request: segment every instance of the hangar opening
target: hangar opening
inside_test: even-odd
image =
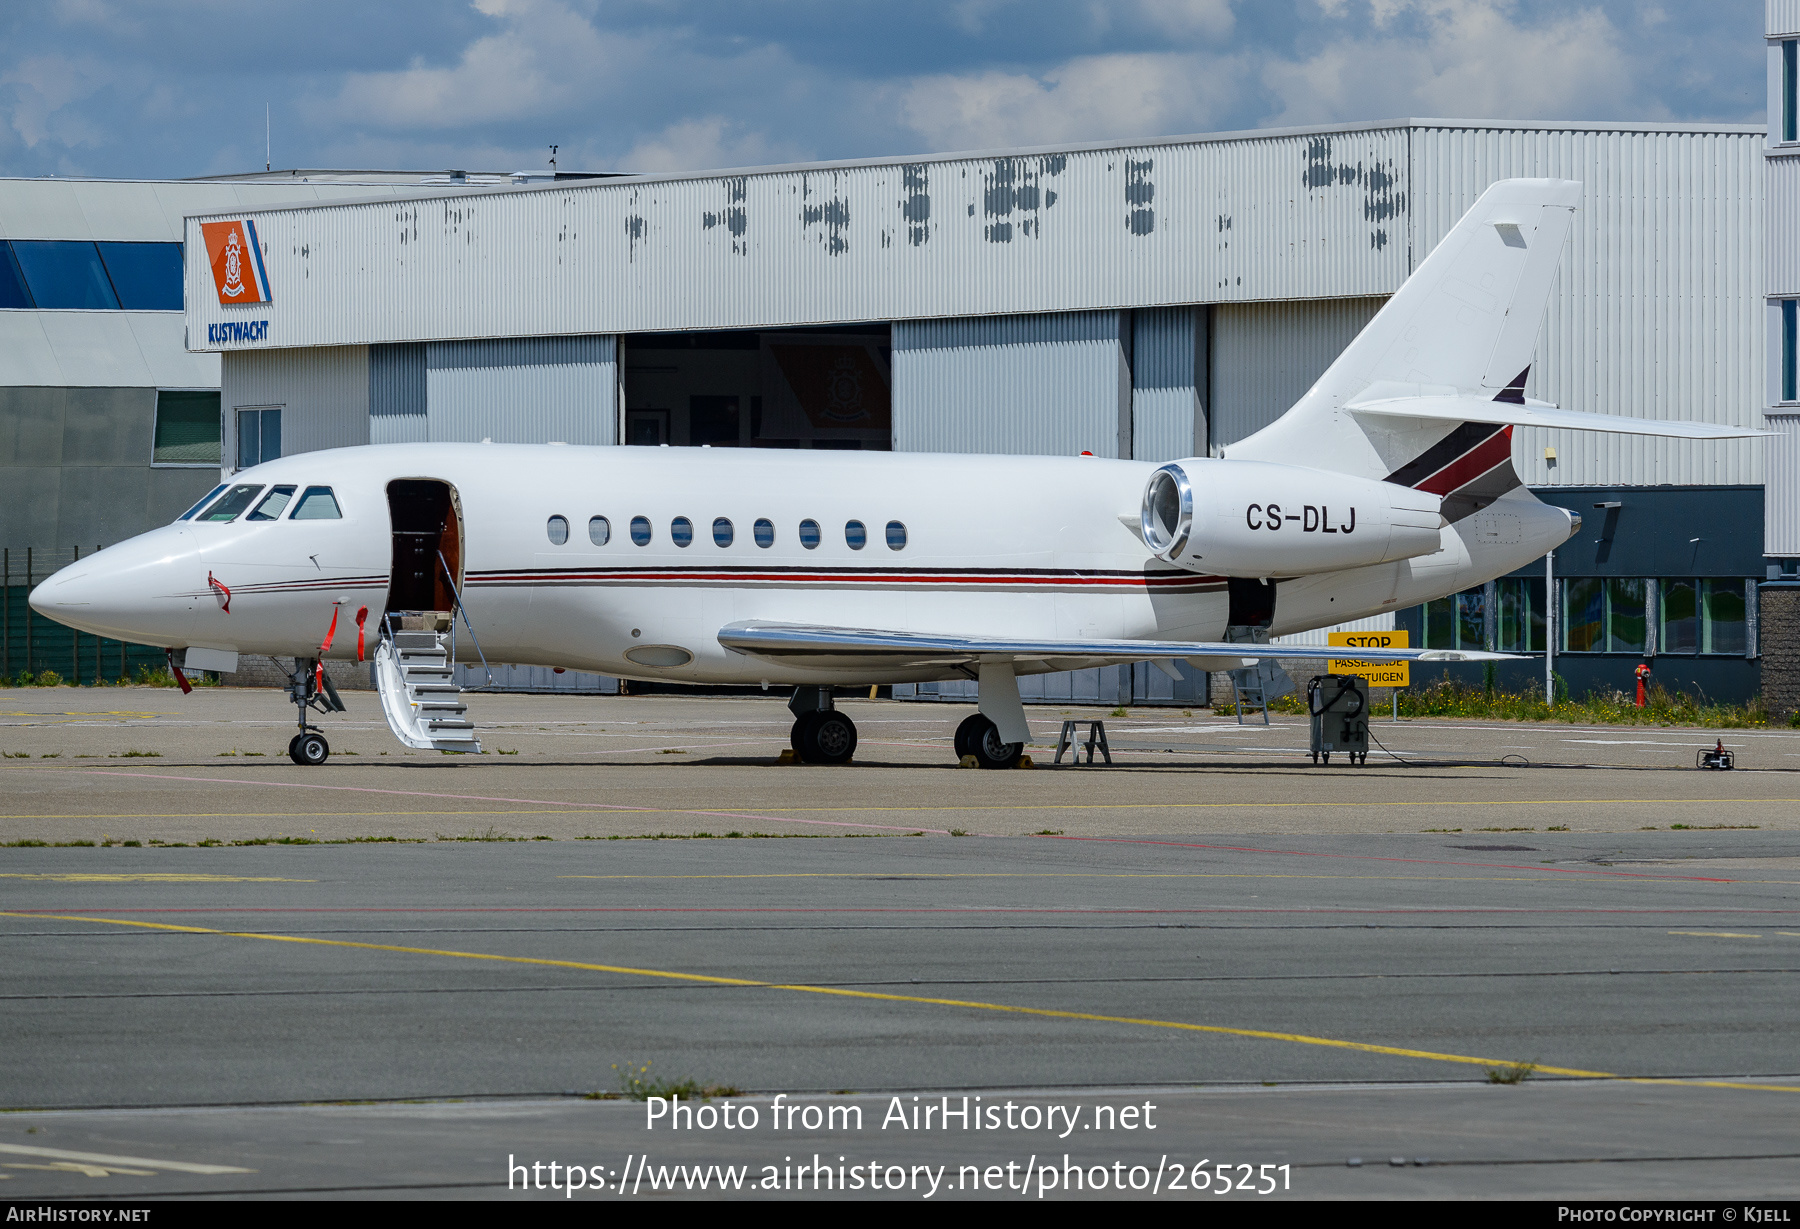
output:
[[[889,450],[892,430],[891,329],[885,322],[805,329],[638,334],[620,338],[623,373],[622,442],[629,445],[788,448],[823,450]]]

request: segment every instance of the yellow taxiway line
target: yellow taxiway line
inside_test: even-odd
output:
[[[1020,1006],[986,1002],[740,978],[584,962],[382,944],[267,933],[239,932],[166,923],[81,916],[33,914],[0,911],[0,916],[44,920],[58,920],[351,949],[580,970],[697,984],[763,989],[872,1001],[918,1004],[1031,1017],[1114,1024],[1274,1041],[1439,1062],[1505,1068],[1523,1065],[1509,1061],[1276,1031]],[[1587,1079],[1797,1093],[1800,1086],[1757,1083],[1626,1076],[1610,1072],[1532,1064],[1533,1072]]]

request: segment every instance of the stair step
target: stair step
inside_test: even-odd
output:
[[[462,718],[446,718],[428,717],[424,722],[432,731],[460,729],[473,730],[474,726],[472,722]]]

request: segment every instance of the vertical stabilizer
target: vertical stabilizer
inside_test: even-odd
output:
[[[1227,457],[1282,462],[1389,479],[1460,429],[1451,422],[1362,422],[1343,408],[1357,399],[1459,396],[1518,404],[1581,188],[1576,181],[1516,178],[1491,185],[1302,399],[1278,421],[1226,450]]]

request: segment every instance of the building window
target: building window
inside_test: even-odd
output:
[[[1571,578],[1563,582],[1564,620],[1562,652],[1643,653],[1647,646],[1648,613],[1648,582],[1642,578]]]
[[[1422,647],[1434,649],[1482,649],[1484,644],[1483,592],[1476,588],[1425,603],[1422,608]]]
[[[1544,583],[1543,579],[1505,578],[1495,582],[1498,607],[1495,649],[1499,652],[1542,653],[1545,647],[1545,616]]]
[[[0,243],[0,309],[30,309],[35,307],[9,243]]]
[[[184,304],[182,245],[177,243],[145,243],[101,242],[97,246],[121,307],[126,310],[182,311]]]
[[[281,456],[281,407],[267,408],[242,408],[237,411],[237,467],[241,469],[276,459]]]
[[[1736,580],[1710,580],[1701,581],[1703,605],[1702,653],[1743,655],[1747,649],[1747,617],[1744,582]]]
[[[1659,585],[1660,606],[1659,651],[1664,654],[1692,654],[1698,651],[1700,640],[1700,617],[1697,582],[1690,578],[1663,579]]]
[[[87,242],[44,241],[13,241],[11,245],[36,307],[40,310],[117,310],[120,305],[94,243]]]
[[[1797,318],[1800,301],[1789,299],[1781,301],[1780,390],[1780,401],[1793,402],[1800,399],[1800,389],[1797,389],[1796,368]]]
[[[1797,76],[1797,40],[1784,40],[1781,45],[1782,63],[1781,93],[1782,97],[1781,141],[1793,142],[1800,138],[1800,111],[1797,107],[1797,90],[1800,86]]]
[[[220,393],[215,391],[158,390],[151,462],[157,465],[216,466],[222,464]]]

